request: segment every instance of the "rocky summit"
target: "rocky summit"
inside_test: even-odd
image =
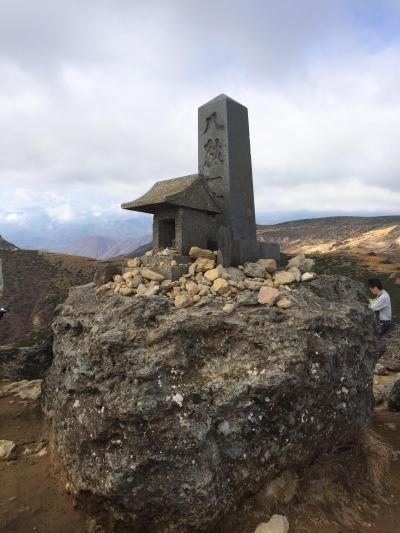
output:
[[[260,278],[260,267],[247,267],[249,278],[240,269],[218,271],[214,281],[192,267],[192,274],[178,285],[156,295],[147,289],[163,284],[138,272],[117,279],[108,290],[96,291],[94,283],[72,289],[54,321],[54,361],[46,380],[46,408],[52,422],[55,455],[63,466],[72,494],[111,531],[130,531],[151,533],[209,531],[246,496],[256,493],[285,469],[302,467],[356,426],[367,420],[372,408],[372,374],[378,351],[373,330],[373,318],[362,286],[349,278],[323,275],[305,282],[298,281],[297,269],[286,275],[282,286],[276,284],[265,267]],[[200,273],[208,300],[193,302],[194,287],[181,288]],[[138,276],[142,277],[130,286],[122,285]],[[131,289],[130,297],[125,296],[121,288]],[[186,306],[180,303],[186,297],[190,303]],[[276,306],[285,297],[285,305]]]

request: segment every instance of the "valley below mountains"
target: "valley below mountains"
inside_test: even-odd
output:
[[[133,250],[145,244],[150,242],[152,238],[150,234],[144,234],[146,235],[135,237],[129,237],[121,239],[112,238],[99,235],[93,235],[60,247],[58,249],[61,253],[98,259],[108,259],[116,257],[129,255]]]

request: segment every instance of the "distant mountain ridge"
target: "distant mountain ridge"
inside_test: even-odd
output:
[[[7,222],[0,218],[0,234],[4,235],[19,248],[23,249],[58,250],[84,239],[95,236],[100,236],[119,241],[148,234],[152,231],[152,219],[150,215],[125,217],[118,219],[107,219],[101,218],[97,220],[87,221],[77,220],[69,222],[57,222],[44,215],[39,216],[33,216],[21,223]]]
[[[257,225],[257,235],[259,240],[280,243],[282,251],[290,254],[301,253],[326,253],[344,250],[367,252],[374,251],[386,253],[400,252],[400,215],[388,216],[342,216],[301,219],[270,225]],[[128,257],[143,251],[152,239],[150,220],[140,218],[114,221],[83,225],[78,233],[78,226],[59,227],[51,237],[45,233],[30,241],[30,245],[35,242],[39,249],[101,259],[124,256]],[[0,249],[18,249],[12,243],[0,238]]]
[[[65,253],[70,255],[74,255],[99,259],[109,259],[114,257],[123,256],[140,246],[151,240],[151,235],[145,234],[147,235],[131,237],[123,239],[114,239],[99,235],[94,235],[74,242],[67,245],[57,247],[56,251]]]
[[[357,217],[346,216],[342,217],[329,217],[291,221],[269,226],[263,225],[257,226],[257,234],[259,239],[264,241],[277,242],[281,245],[282,251],[290,254],[303,253],[326,253],[340,251],[392,253],[400,253],[400,216]]]

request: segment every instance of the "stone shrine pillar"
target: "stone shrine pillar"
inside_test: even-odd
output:
[[[222,242],[218,242],[218,247],[222,249],[223,263],[237,264],[252,260],[259,256],[259,246],[256,240],[256,230],[254,200],[249,131],[248,114],[247,108],[225,95],[221,95],[200,107],[198,111],[198,163],[199,175],[204,176],[210,189],[222,211],[220,215],[215,215],[217,235],[223,235]],[[224,250],[228,245],[231,249]]]

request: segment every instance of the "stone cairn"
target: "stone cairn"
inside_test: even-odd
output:
[[[175,281],[165,278],[162,274],[143,265],[143,260],[138,257],[128,260],[125,268],[119,273],[109,274],[109,282],[103,275],[98,278],[96,294],[101,295],[111,290],[123,296],[142,298],[158,295],[165,296],[178,308],[206,305],[214,301],[221,303],[224,312],[231,313],[239,305],[275,305],[282,309],[287,309],[293,305],[293,301],[290,297],[291,285],[316,279],[316,273],[312,271],[315,261],[302,255],[292,258],[284,270],[278,270],[275,259],[260,259],[256,262],[248,262],[237,267],[224,267],[217,263],[217,252],[193,246],[189,253],[193,263],[187,266],[187,273]],[[156,252],[148,251],[146,256],[159,255],[160,264],[176,265],[176,261],[170,259],[176,252],[172,249],[168,248]]]

